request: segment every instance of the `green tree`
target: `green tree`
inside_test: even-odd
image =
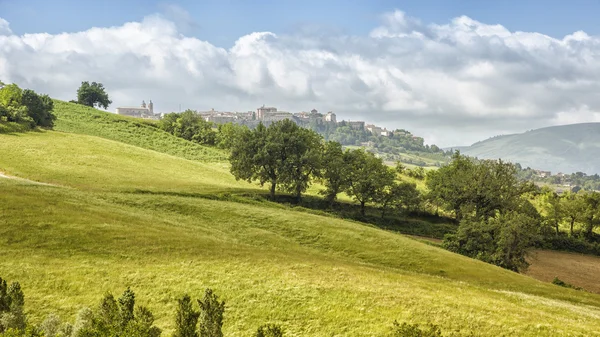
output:
[[[255,333],[254,337],[283,337],[283,330],[280,326],[273,324],[267,324],[259,327],[256,333]]]
[[[175,329],[174,337],[198,337],[197,329],[197,325],[200,313],[194,310],[190,296],[186,294],[182,298],[178,300],[178,304],[175,323],[176,324]]]
[[[360,203],[361,216],[365,216],[365,204],[372,202],[376,202],[378,198],[383,194],[384,189],[392,184],[394,180],[394,174],[383,162],[380,158],[375,157],[372,153],[366,152],[361,149],[348,152],[349,163],[348,176],[348,186],[347,193]]]
[[[224,149],[230,150],[234,145],[237,141],[239,136],[243,134],[244,130],[249,128],[247,126],[231,123],[227,123],[223,124],[218,124],[218,131],[216,139],[216,143],[219,148]]]
[[[560,206],[566,219],[567,219],[570,227],[570,235],[573,236],[575,224],[579,223],[583,219],[584,211],[585,206],[581,197],[576,193],[568,191],[561,196],[561,201]]]
[[[91,85],[88,81],[84,81],[78,89],[77,92],[77,103],[91,107],[101,107],[107,109],[112,102],[109,98],[102,83],[92,82]]]
[[[539,238],[540,232],[539,221],[524,213],[513,211],[503,213],[499,213],[485,220],[474,217],[465,218],[461,222],[456,233],[445,236],[443,244],[445,248],[451,251],[487,262],[514,271],[523,271],[529,266],[525,258],[528,251]]]
[[[454,154],[452,162],[436,171],[428,174],[426,183],[432,199],[441,201],[448,210],[454,211],[456,217],[459,221],[467,214],[473,214],[479,219],[484,219],[495,216],[496,212],[507,212],[515,209],[519,203],[521,196],[535,189],[534,184],[527,182],[520,182],[517,177],[517,172],[514,164],[491,160],[476,161],[461,155],[458,151]]]
[[[200,308],[200,313],[199,336],[202,337],[223,337],[222,329],[223,321],[223,316],[225,308],[225,302],[223,301],[219,302],[218,296],[210,289],[206,289],[205,294],[203,299],[198,301]]]
[[[24,89],[22,95],[22,104],[27,107],[28,114],[33,120],[36,125],[44,127],[52,127],[56,118],[52,112],[54,106],[51,98],[47,95],[39,95],[32,90]]]
[[[560,224],[563,220],[565,215],[562,207],[561,198],[557,193],[551,190],[544,191],[542,198],[542,207],[544,211],[545,215],[545,221],[548,225],[555,229],[556,235],[560,235]]]
[[[346,152],[344,152],[340,143],[331,141],[325,143],[322,156],[322,177],[325,190],[319,192],[324,196],[326,201],[331,205],[337,199],[337,195],[347,189],[348,185],[348,164],[349,157]]]
[[[199,114],[189,109],[181,113],[171,113],[164,116],[159,123],[160,128],[178,137],[204,145],[214,145],[216,140],[216,134],[212,127],[212,123],[207,122]]]
[[[262,123],[252,131],[245,131],[240,134],[231,149],[230,161],[231,165],[231,172],[237,180],[258,181],[262,185],[270,183],[270,195],[273,199],[278,186],[285,191],[293,193],[299,199],[301,195],[308,187],[312,176],[317,174],[320,167],[320,137],[313,132],[299,127],[292,121],[288,119],[271,124],[267,129]]]
[[[587,239],[591,240],[593,236],[593,232],[596,227],[600,226],[600,193],[596,192],[588,192],[583,195],[582,200],[582,204],[583,210],[582,215],[584,226],[584,234]]]

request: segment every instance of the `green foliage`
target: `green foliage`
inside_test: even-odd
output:
[[[92,82],[91,85],[88,81],[84,81],[78,89],[77,92],[77,103],[90,107],[101,107],[107,109],[112,102],[109,98],[102,83]]]
[[[197,329],[197,325],[200,313],[194,310],[190,296],[186,294],[182,298],[178,300],[178,304],[175,322],[175,332],[173,337],[198,337]]]
[[[163,130],[176,136],[199,144],[208,145],[215,145],[216,138],[216,134],[212,128],[213,124],[206,121],[194,111],[188,109],[185,112],[179,113],[174,112],[166,115],[160,120],[159,127]]]
[[[222,329],[223,323],[223,316],[225,308],[225,302],[223,301],[219,302],[217,295],[213,293],[212,289],[206,289],[205,294],[202,300],[197,300],[200,307],[199,332],[199,337],[223,337]]]
[[[551,283],[562,287],[569,288],[577,290],[584,290],[583,288],[575,286],[571,284],[565,282],[561,280],[557,277],[555,277]]]
[[[325,189],[319,192],[321,193],[330,206],[337,198],[338,194],[344,191],[348,188],[349,180],[348,182],[349,158],[348,151],[344,152],[340,143],[329,141],[324,144],[322,158],[322,179]]]
[[[27,318],[24,312],[25,297],[20,285],[18,282],[12,282],[8,287],[6,280],[0,279],[0,333],[10,329],[23,330],[27,327]]]
[[[442,337],[442,333],[440,327],[429,322],[424,328],[417,324],[411,324],[405,323],[399,324],[396,320],[393,324],[393,331],[390,337]]]
[[[24,89],[22,96],[22,104],[27,107],[29,117],[31,117],[35,124],[35,125],[49,128],[53,127],[56,116],[52,113],[54,106],[52,99],[47,95],[39,95],[32,90]]]
[[[381,159],[376,157],[371,153],[360,149],[348,152],[348,162],[349,166],[348,173],[348,185],[347,194],[360,203],[361,209],[361,214],[365,216],[365,204],[372,202],[376,202],[377,198],[381,196],[386,188],[391,185],[394,180],[394,173],[385,165]]]
[[[243,135],[245,131],[248,127],[244,125],[240,125],[232,123],[228,123],[224,124],[218,124],[218,132],[216,137],[216,143],[219,148],[229,150],[233,147],[235,143],[239,141],[239,137]]]
[[[528,250],[539,240],[540,230],[539,221],[523,213],[514,211],[506,213],[498,213],[495,217],[491,217],[485,220],[478,220],[474,218],[462,219],[456,234],[446,236],[443,244],[448,250],[478,259],[514,271],[524,271],[529,265],[525,258]]]
[[[104,296],[99,306],[95,312],[85,311],[81,311],[73,328],[73,337],[111,336],[118,337],[159,337],[162,331],[154,325],[154,318],[151,312],[146,308],[142,306],[135,306],[135,294],[128,288],[117,301],[112,294],[108,293]]]
[[[279,325],[271,324],[266,324],[261,326],[260,326],[257,331],[254,335],[254,337],[283,337],[284,333],[283,334],[283,330]]]
[[[452,162],[436,171],[429,171],[427,179],[427,186],[430,192],[430,198],[435,202],[440,203],[449,210],[454,212],[459,221],[466,215],[473,215],[480,220],[495,216],[496,212],[508,212],[515,209],[519,205],[521,196],[533,190],[533,184],[525,182],[521,182],[517,179],[515,166],[510,163],[505,163],[500,160],[496,161],[492,160],[476,161],[462,155],[457,151],[453,157]]]
[[[96,136],[155,151],[191,160],[206,162],[222,161],[227,158],[226,154],[219,150],[208,147],[176,137],[162,130],[154,122],[108,113],[80,105],[55,100],[55,113],[58,118],[55,123],[55,130],[65,132]]]
[[[394,182],[380,190],[376,200],[380,206],[382,211],[381,217],[384,218],[386,209],[391,206],[402,212],[408,212],[417,210],[421,202],[421,196],[416,187],[417,184],[403,181],[401,182]]]
[[[283,190],[294,194],[298,200],[308,187],[312,176],[318,174],[321,161],[321,145],[319,136],[313,132],[302,128],[290,120],[284,120],[271,124],[267,129],[262,123],[252,131],[244,130],[232,148],[230,159],[232,173],[236,179],[250,182],[257,180],[262,185],[270,182],[270,196],[274,199],[276,189],[279,185]]]

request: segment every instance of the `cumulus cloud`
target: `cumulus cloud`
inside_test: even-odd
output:
[[[80,82],[86,80],[103,82],[114,100],[114,106],[139,104],[143,99],[153,99],[158,111],[176,111],[180,103],[185,108],[248,111],[262,104],[275,105],[285,111],[334,110],[341,118],[366,120],[392,128],[405,128],[425,137],[428,142],[444,146],[468,144],[491,136],[562,123],[596,121],[600,115],[600,38],[577,32],[559,39],[533,32],[512,32],[500,25],[489,25],[464,16],[443,24],[426,24],[399,11],[383,15],[380,27],[374,27],[369,36],[325,35],[299,33],[295,35],[278,35],[271,32],[256,32],[240,37],[231,48],[225,49],[186,35],[181,26],[164,15],[155,15],[117,27],[97,28],[75,33],[13,35],[6,21],[0,18],[0,78],[65,99],[72,99]],[[190,24],[194,22],[181,8],[170,8],[171,14]]]

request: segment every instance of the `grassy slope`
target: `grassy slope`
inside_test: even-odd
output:
[[[101,137],[148,149],[173,155],[192,160],[213,161],[218,161],[226,159],[225,154],[221,151],[203,146],[172,136],[165,132],[158,130],[154,122],[104,112],[81,105],[55,100],[55,112],[57,119],[54,129],[58,131],[71,132]]]
[[[20,280],[25,288],[29,308],[40,308],[43,315],[55,310],[71,320],[80,305],[94,305],[106,290],[120,292],[126,286],[131,286],[138,292],[138,298],[155,312],[161,327],[171,329],[175,300],[184,290],[199,297],[204,287],[212,287],[228,301],[225,329],[228,336],[246,336],[260,324],[270,321],[284,325],[291,336],[329,336],[338,335],[377,336],[387,332],[393,320],[420,322],[430,320],[448,330],[474,331],[478,335],[592,335],[600,316],[600,296],[557,287],[423,244],[400,235],[351,222],[294,211],[275,204],[246,200],[242,203],[208,200],[211,194],[256,188],[251,185],[235,182],[223,164],[192,161],[95,137],[55,132],[41,132],[22,135],[0,135],[0,171],[40,181],[58,184],[63,187],[42,186],[0,178],[0,276]],[[32,318],[38,322],[42,317],[37,313]]]

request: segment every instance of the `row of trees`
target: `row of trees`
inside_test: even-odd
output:
[[[10,84],[6,85],[0,81],[0,122],[13,122],[25,125],[32,129],[37,126],[48,128],[53,127],[55,118],[53,111],[54,106],[51,98],[47,95],[38,95],[35,91],[28,89],[23,90],[15,84]]]
[[[391,206],[406,208],[414,207],[419,201],[419,195],[414,184],[398,181],[396,172],[384,164],[381,159],[361,149],[344,151],[339,143],[330,141],[326,142],[316,132],[300,127],[288,119],[271,124],[268,128],[261,124],[253,130],[242,128],[231,134],[229,141],[231,152],[230,161],[232,174],[239,180],[256,181],[263,185],[267,183],[270,187],[270,196],[274,199],[277,189],[292,194],[299,202],[302,195],[308,188],[313,180],[319,180],[325,186],[325,190],[321,192],[331,205],[339,194],[344,192],[360,204],[361,214],[365,214],[366,205],[370,203],[381,205],[383,215],[386,209]]]
[[[8,287],[6,281],[0,278],[0,337],[98,337],[102,336],[123,337],[160,337],[163,331],[154,325],[154,317],[151,311],[146,307],[137,305],[135,293],[128,287],[119,298],[115,298],[111,293],[107,293],[102,299],[96,309],[83,308],[79,312],[74,323],[64,322],[55,314],[51,314],[38,326],[31,324],[24,312],[25,297],[18,282],[14,282]],[[196,301],[198,309],[196,309],[190,296],[186,294],[179,299],[175,319],[175,330],[172,337],[223,337],[222,329],[224,320],[225,304],[211,289],[207,289],[203,298]],[[254,335],[256,337],[283,337],[283,330],[279,325],[271,324],[266,324],[259,327]]]

